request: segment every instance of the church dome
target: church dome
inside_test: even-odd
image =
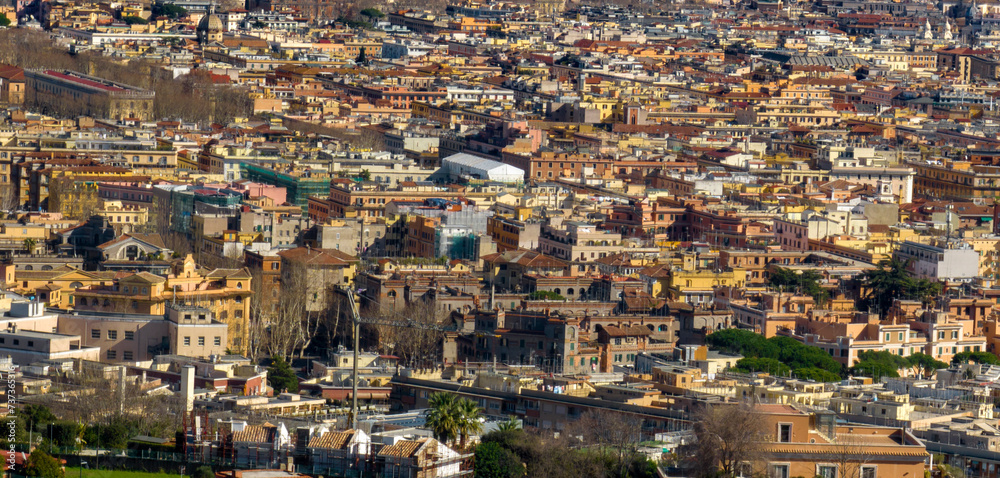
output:
[[[220,32],[224,30],[223,24],[220,18],[212,12],[202,17],[197,26],[197,32]]]

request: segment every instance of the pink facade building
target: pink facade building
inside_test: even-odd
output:
[[[241,192],[245,198],[263,197],[267,197],[272,199],[276,205],[284,204],[287,200],[287,193],[286,188],[243,180],[231,184],[228,188],[236,191]]]

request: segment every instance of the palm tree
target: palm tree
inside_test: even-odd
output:
[[[512,416],[506,421],[502,422],[497,426],[497,430],[501,432],[510,432],[522,429],[521,428],[521,423]]]
[[[461,398],[455,404],[456,409],[459,417],[458,424],[458,429],[461,440],[460,446],[463,450],[466,446],[468,437],[473,434],[480,433],[483,427],[480,421],[480,408],[476,403],[469,399]]]
[[[456,404],[455,395],[448,393],[441,392],[432,394],[429,401],[429,409],[426,419],[426,427],[430,429],[436,439],[444,443],[453,442],[459,435],[459,416]]]
[[[32,238],[28,238],[23,241],[23,245],[25,249],[29,254],[33,254],[37,241]]]

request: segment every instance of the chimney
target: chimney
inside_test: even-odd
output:
[[[195,377],[195,366],[187,365],[182,368],[181,379],[181,392],[185,400],[185,411],[192,411],[193,408]]]

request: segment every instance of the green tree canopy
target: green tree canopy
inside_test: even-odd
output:
[[[25,465],[25,474],[30,477],[53,478],[64,478],[64,471],[61,463],[57,458],[53,457],[41,449],[36,449],[30,453]]]
[[[908,270],[910,261],[901,261],[895,257],[890,260],[879,261],[878,268],[866,271],[862,278],[862,285],[866,293],[858,304],[860,310],[866,309],[878,312],[879,316],[884,316],[891,308],[895,300],[918,300],[926,304],[942,292],[942,283],[913,278]]]
[[[0,15],[0,27],[5,27],[10,26],[11,22],[8,17],[4,15]]]
[[[549,300],[564,301],[565,297],[561,295],[551,291],[538,290],[533,292],[528,295],[528,300]]]
[[[518,457],[513,452],[502,447],[496,442],[481,443],[476,449],[475,454],[475,478],[510,478],[521,477],[525,475],[525,468]]]
[[[817,382],[835,382],[840,381],[842,377],[838,374],[829,371],[824,369],[813,367],[803,367],[795,370],[794,374],[796,378],[804,380],[813,380]]]
[[[918,352],[907,357],[910,367],[917,373],[921,373],[927,375],[931,375],[934,371],[947,368],[949,365],[944,362],[940,361],[929,355]],[[993,357],[995,361],[997,357]]]
[[[129,25],[138,24],[143,25],[148,24],[148,21],[138,16],[131,15],[127,15],[122,17],[122,21]]]
[[[360,14],[370,18],[382,18],[386,15],[377,8],[365,8],[359,12]]]
[[[866,351],[858,353],[858,358],[856,363],[851,370],[853,374],[871,377],[877,380],[883,377],[899,377],[898,370],[911,367],[908,359],[899,355],[893,354],[887,351]]]
[[[739,354],[750,359],[770,359],[788,367],[797,375],[800,369],[820,369],[829,373],[820,375],[815,372],[809,372],[812,377],[826,377],[833,381],[832,377],[842,374],[843,366],[821,348],[804,344],[790,337],[779,336],[768,339],[752,331],[739,329],[723,329],[707,336],[706,341],[710,347],[725,352]],[[771,370],[782,371],[773,362],[747,361],[742,369],[747,371],[751,367],[767,367]],[[762,368],[756,371],[766,371]]]
[[[206,465],[207,466],[201,466],[196,469],[192,475],[192,478],[215,478],[215,474],[212,469],[212,468]]]
[[[736,363],[734,367],[736,371],[748,373],[761,372],[776,376],[788,376],[791,369],[789,366],[773,358],[743,358]]]
[[[153,2],[151,9],[152,14],[152,18],[163,16],[173,19],[186,16],[188,12],[183,7],[170,3]]]
[[[268,373],[267,377],[270,384],[276,391],[285,391],[294,393],[298,392],[299,388],[298,378],[289,364],[281,356],[272,357],[271,365],[268,369]]]
[[[979,351],[981,352],[961,352],[954,355],[952,359],[952,363],[964,363],[970,361],[975,363],[993,365],[1000,365],[1000,360],[994,355],[992,353]]]
[[[48,424],[48,434],[51,438],[53,445],[61,447],[77,447],[77,440],[80,436],[82,428],[77,422],[67,420],[63,420]]]
[[[824,304],[829,297],[829,293],[820,284],[822,280],[822,276],[814,270],[806,270],[799,272],[785,268],[777,267],[769,274],[769,284],[786,292],[796,292],[812,297],[816,304]]]
[[[57,418],[45,405],[27,404],[19,411],[20,416],[26,420],[35,431],[39,431],[44,430],[47,424],[55,422]]]

